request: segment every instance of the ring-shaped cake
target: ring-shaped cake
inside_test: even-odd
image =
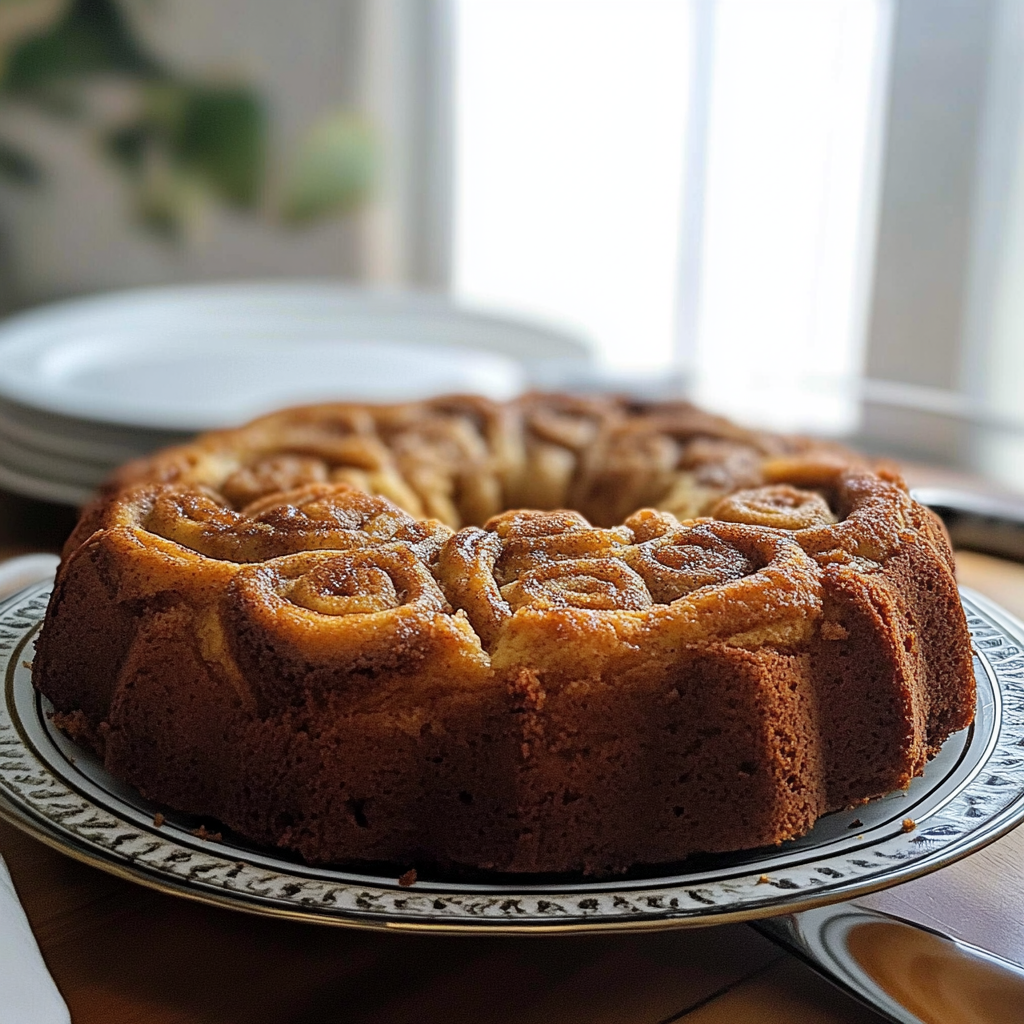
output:
[[[99,753],[108,769],[160,804],[218,820],[254,842],[291,849],[312,863],[417,867],[420,871],[611,874],[710,853],[776,844],[807,832],[819,816],[906,787],[949,735],[971,723],[975,703],[970,645],[944,529],[934,515],[911,499],[898,474],[833,445],[746,430],[686,405],[537,394],[504,405],[466,396],[395,406],[327,405],[279,413],[127,466],[84,513],[66,549],[34,661],[34,684],[54,703],[58,725]]]

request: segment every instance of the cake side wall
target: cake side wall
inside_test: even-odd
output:
[[[126,606],[118,593],[118,565],[112,564],[101,536],[77,549],[62,562],[41,632],[37,639],[33,668],[33,684],[49,698],[60,713],[83,712],[93,729],[107,717],[120,669],[133,641],[140,619],[141,609]]]
[[[904,648],[904,622],[881,574],[863,575],[842,565],[826,567],[824,622],[811,648],[811,667],[818,694],[829,810],[842,809],[904,787],[923,770],[926,758],[926,697],[915,661]]]
[[[682,650],[671,665],[640,666],[603,677],[572,678],[522,669],[515,683],[521,699],[524,741],[518,785],[519,813],[524,829],[513,870],[573,870],[582,861],[588,874],[614,874],[636,865],[677,861],[695,852],[714,852],[771,845],[808,831],[825,807],[815,695],[809,681],[805,657],[765,650],[754,653],[719,644]]]
[[[927,741],[930,753],[934,754],[951,734],[970,725],[974,717],[976,688],[969,630],[954,579],[930,547],[918,544],[910,545],[886,562],[885,577],[892,591],[901,603],[907,627],[908,646],[920,658],[922,669],[922,686],[927,695]]]

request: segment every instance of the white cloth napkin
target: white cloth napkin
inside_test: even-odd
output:
[[[69,1012],[45,965],[26,917],[18,899],[4,861],[0,857],[0,1024],[70,1024]]]
[[[0,857],[0,1024],[70,1024],[69,1012],[45,965],[3,859]],[[28,555],[0,563],[0,600],[25,586],[45,579],[54,572],[58,559],[49,555]]]
[[[0,601],[16,593],[27,586],[54,577],[60,559],[55,555],[42,553],[14,557],[0,562]]]

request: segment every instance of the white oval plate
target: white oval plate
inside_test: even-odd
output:
[[[32,689],[28,665],[51,585],[29,587],[0,608],[0,674],[4,680],[4,698],[0,705],[0,814],[52,846],[103,869],[167,892],[246,911],[336,925],[430,931],[531,933],[690,927],[790,913],[864,894],[935,870],[998,838],[1024,818],[1024,627],[988,600],[965,590],[963,598],[975,644],[979,702],[975,725],[953,737],[906,793],[893,794],[854,811],[826,815],[809,835],[776,848],[697,859],[658,876],[596,882],[512,881],[473,884],[423,878],[407,889],[395,879],[310,866],[226,834],[221,842],[202,841],[191,832],[204,822],[155,806],[106,773],[96,759],[70,742],[49,724],[46,702]],[[167,816],[160,828],[153,824],[157,810]],[[917,823],[911,832],[903,828],[905,818]]]
[[[264,282],[147,290],[92,297],[43,307],[8,319],[0,328],[0,396],[39,410],[113,424],[190,432],[233,425],[285,405],[328,400],[399,401],[458,391],[505,399],[524,389],[526,361],[586,360],[590,354],[585,342],[552,328],[467,310],[438,295],[370,291],[316,283]]]
[[[101,424],[91,421],[56,415],[29,408],[0,398],[0,439],[9,439],[27,448],[63,458],[79,459],[116,468],[126,462],[159,448],[181,443],[194,435],[188,432],[160,431]]]
[[[26,474],[5,464],[0,461],[0,488],[25,497],[54,504],[70,506],[76,508],[84,505],[93,497],[94,489],[75,484],[46,478],[33,474]]]

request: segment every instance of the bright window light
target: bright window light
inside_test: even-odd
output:
[[[689,4],[676,0],[456,0],[456,125],[453,290],[457,296],[561,321],[588,334],[609,366],[654,370],[672,363],[689,63]]]
[[[855,427],[857,408],[855,381],[862,371],[867,303],[874,246],[875,201],[891,9],[887,0],[721,0],[716,4],[697,339],[692,359],[698,400],[746,420],[778,427],[844,432]]]
[[[839,433],[854,428],[868,305],[892,0],[589,0],[456,0],[456,119],[453,287],[456,296],[558,320],[591,336],[609,367],[650,372],[681,364],[690,374],[697,400],[754,424]],[[696,28],[711,53],[706,76],[694,66],[690,45]],[[691,72],[699,109],[690,110]]]

